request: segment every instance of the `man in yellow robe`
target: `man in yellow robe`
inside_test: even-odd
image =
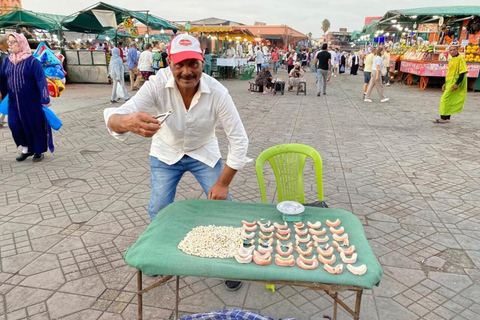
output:
[[[442,87],[443,94],[441,98],[439,111],[440,115],[440,119],[437,119],[433,122],[444,124],[450,122],[450,115],[461,112],[463,109],[467,93],[467,79],[468,71],[466,61],[458,52],[458,46],[450,46],[449,52],[452,57],[449,61],[445,83]]]

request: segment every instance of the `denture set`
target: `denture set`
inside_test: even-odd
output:
[[[321,262],[324,270],[331,274],[341,274],[346,263],[346,269],[355,275],[363,275],[368,271],[365,264],[355,266],[357,255],[355,245],[350,245],[349,237],[339,219],[332,222],[327,219],[323,228],[321,221],[302,223],[304,222],[295,222],[291,228],[286,221],[282,224],[275,222],[261,220],[252,222],[242,221],[242,230],[241,235],[243,242],[236,253],[235,258],[238,263],[246,264],[252,262],[263,267],[269,265],[274,261],[276,265],[283,267],[292,267],[296,265],[304,270],[313,270],[318,268]],[[338,251],[342,263],[336,263],[335,251]],[[294,258],[294,250],[298,254],[298,258]],[[255,238],[258,233],[258,245]],[[292,239],[292,228],[295,232]],[[328,236],[329,231],[332,239]],[[274,241],[276,242],[274,251]]]

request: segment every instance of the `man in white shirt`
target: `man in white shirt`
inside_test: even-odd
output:
[[[328,51],[329,49],[328,53],[329,52],[331,56],[332,69],[331,67],[331,75],[334,75],[335,65],[335,61],[334,61],[336,56],[336,52],[334,51],[332,46],[329,46]]]
[[[236,49],[239,57],[242,58],[243,56],[243,46],[241,42],[240,41],[237,45],[237,48]]]
[[[170,62],[170,67],[161,70],[140,88],[138,93],[121,107],[105,109],[104,116],[109,132],[118,139],[125,140],[130,131],[145,137],[153,137],[150,152],[151,184],[152,192],[148,211],[152,221],[159,211],[174,201],[177,186],[183,174],[188,171],[194,175],[209,199],[225,200],[230,199],[229,186],[237,171],[243,168],[246,163],[251,161],[247,156],[248,138],[237,110],[227,89],[213,78],[203,73],[203,56],[199,41],[188,34],[180,34],[171,41],[168,49]],[[226,165],[222,165],[221,156],[215,132],[217,122],[222,125],[229,142],[229,148]],[[238,282],[227,281],[227,288],[234,291],[241,286]],[[174,112],[168,117],[157,118],[170,110]]]
[[[104,113],[106,124],[111,134],[121,140],[125,140],[129,131],[145,137],[153,137],[150,152],[150,163],[152,175],[152,194],[148,210],[152,221],[161,209],[173,202],[177,185],[184,172],[189,171],[196,177],[209,199],[226,200],[229,196],[229,186],[237,170],[241,169],[251,160],[247,158],[248,138],[234,103],[226,88],[213,78],[203,73],[203,56],[198,40],[188,34],[181,34],[172,40],[169,47],[170,68],[162,69],[145,84],[136,95],[121,107],[106,109]],[[230,146],[225,167],[222,166],[221,156],[215,132],[215,126],[217,122],[224,127]],[[170,118],[159,121],[158,116],[173,109]]]
[[[257,47],[256,57],[255,61],[257,66],[257,74],[261,71],[261,67],[264,61],[264,55],[261,50],[260,47]]]
[[[231,44],[228,47],[227,51],[226,49],[226,58],[234,58],[235,56],[235,50]]]

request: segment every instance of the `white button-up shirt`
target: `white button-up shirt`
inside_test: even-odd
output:
[[[213,78],[203,72],[198,89],[191,102],[189,110],[187,110],[170,68],[161,69],[144,84],[135,96],[119,108],[106,108],[103,115],[107,124],[111,114],[131,114],[142,110],[153,115],[158,115],[173,109],[173,113],[168,117],[159,130],[153,137],[149,154],[170,165],[176,164],[185,154],[213,168],[221,157],[217,139],[215,133],[215,126],[218,124],[222,125],[229,142],[229,149],[226,164],[233,169],[238,170],[243,168],[246,163],[253,161],[247,157],[248,138],[240,117],[231,97],[226,88]],[[111,134],[118,139],[125,140],[130,132],[119,134],[108,129]]]

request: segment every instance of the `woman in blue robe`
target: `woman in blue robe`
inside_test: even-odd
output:
[[[22,161],[33,155],[33,162],[43,161],[44,155],[48,148],[53,152],[53,142],[51,128],[48,124],[42,106],[44,105],[49,106],[50,102],[49,93],[45,75],[40,61],[33,57],[26,38],[21,34],[13,33],[8,36],[9,49],[11,53],[8,59],[5,60],[2,66],[0,74],[0,86],[2,98],[9,94],[8,121],[14,140],[17,146],[22,146],[22,152],[15,160]]]

